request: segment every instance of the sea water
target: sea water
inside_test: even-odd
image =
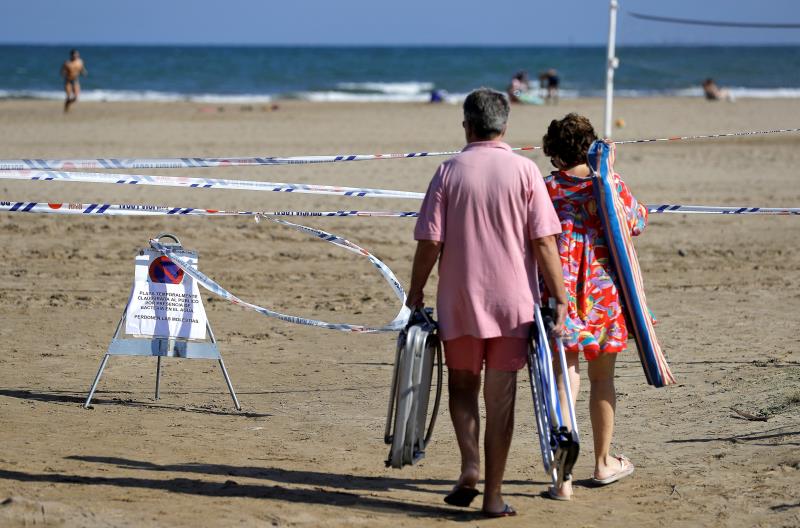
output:
[[[82,80],[83,100],[106,101],[192,101],[212,103],[260,103],[283,99],[299,99],[317,102],[336,101],[374,101],[401,102],[428,101],[431,90],[445,90],[455,102],[472,89],[483,86],[504,90],[515,71],[527,70],[534,85],[540,72],[555,67],[561,79],[562,98],[602,96],[605,84],[605,47],[231,47],[171,46],[79,46],[80,51],[90,75]],[[702,97],[701,82],[709,76],[738,97],[780,98],[800,96],[800,46],[737,46],[715,47],[665,46],[618,48],[620,63],[615,79],[616,97],[644,97],[659,96]],[[0,51],[4,73],[0,78],[0,98],[59,99],[64,96],[58,70],[70,51],[67,46],[2,45]]]

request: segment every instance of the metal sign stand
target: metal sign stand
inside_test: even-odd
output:
[[[116,328],[114,335],[93,382],[84,406],[88,408],[95,392],[101,376],[110,356],[157,356],[155,392],[155,400],[160,399],[160,388],[161,366],[162,357],[175,357],[191,359],[217,359],[236,409],[240,411],[241,407],[221,355],[217,346],[215,337],[208,321],[206,321],[206,329],[209,340],[203,341],[162,337],[124,337],[124,323],[130,300],[124,310]],[[174,234],[162,233],[156,239],[171,238],[175,242],[171,244],[163,244],[174,250],[179,250],[196,258],[196,253],[184,250],[179,240]]]

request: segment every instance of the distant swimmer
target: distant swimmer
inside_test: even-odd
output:
[[[73,48],[70,52],[70,58],[63,63],[60,73],[65,82],[64,87],[66,98],[64,108],[64,112],[68,112],[71,105],[77,101],[80,94],[80,89],[79,76],[87,76],[88,72],[77,50]]]
[[[702,85],[705,98],[710,101],[726,100],[732,102],[734,99],[731,93],[726,89],[720,89],[712,78],[708,78],[703,81]]]
[[[559,89],[560,79],[556,70],[551,68],[539,75],[540,86],[545,92],[545,101],[557,104],[559,96]]]

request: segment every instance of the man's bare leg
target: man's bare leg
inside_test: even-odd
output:
[[[65,84],[64,88],[66,96],[65,100],[64,109],[65,113],[69,111],[69,107],[72,102],[73,92],[71,83],[68,80]]]
[[[513,433],[517,373],[486,368],[484,395],[486,410],[485,454],[486,463],[483,509],[486,512],[500,512],[504,510],[505,506],[501,491],[504,473]]]
[[[480,373],[475,374],[467,370],[448,369],[449,409],[461,455],[461,474],[456,485],[473,488],[477,485],[480,475],[480,463],[479,440],[480,421],[478,405],[478,396],[480,391],[481,379]]]

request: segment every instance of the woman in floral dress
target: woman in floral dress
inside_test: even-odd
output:
[[[557,170],[545,177],[545,183],[561,222],[562,232],[557,238],[569,304],[563,339],[566,353],[572,392],[571,398],[575,401],[579,390],[579,352],[588,360],[588,373],[591,386],[590,397],[590,412],[594,441],[595,468],[592,481],[597,485],[607,485],[633,473],[635,467],[626,457],[609,454],[614,427],[616,397],[614,382],[614,370],[617,353],[625,350],[628,333],[603,228],[592,189],[591,169],[587,164],[588,148],[597,137],[589,119],[571,112],[562,119],[552,121],[544,138],[544,152]],[[613,178],[624,204],[631,233],[637,236],[647,223],[647,209],[636,201],[619,175],[615,173]],[[548,495],[555,500],[570,500],[572,493],[571,481],[566,481],[560,489],[551,488]],[[563,401],[567,397],[563,386],[558,387]],[[560,369],[559,362],[553,362],[556,369]]]

